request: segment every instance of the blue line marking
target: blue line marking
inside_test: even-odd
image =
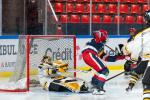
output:
[[[0,39],[18,39],[19,36],[0,36]]]

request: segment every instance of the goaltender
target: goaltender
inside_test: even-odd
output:
[[[61,60],[57,60],[52,62],[50,56],[45,55],[45,57],[44,55],[41,61],[41,63],[38,67],[39,74],[38,75],[40,83],[40,84],[44,90],[53,91],[61,92],[62,91],[69,91],[78,93],[83,92],[88,92],[88,87],[85,81],[82,80],[77,78],[66,76],[61,75],[61,73],[65,73],[68,69],[68,65],[67,63],[63,63]]]

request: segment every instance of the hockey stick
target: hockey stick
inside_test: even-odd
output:
[[[115,52],[116,51],[109,46],[105,44],[105,46],[111,50],[111,51]]]
[[[86,73],[91,71],[91,68],[90,70],[86,70],[74,69],[69,69],[64,72],[59,72],[57,73],[61,73],[74,72],[81,72]]]
[[[119,48],[120,52],[117,54],[122,55],[123,55],[123,52],[121,50],[123,46],[122,44],[117,45],[119,46]],[[112,52],[116,53],[116,51],[109,46],[105,44],[105,46],[111,50]],[[125,60],[129,60],[126,58],[125,56]]]
[[[105,46],[115,53],[117,52],[109,46],[105,44]],[[122,44],[117,45],[119,46],[119,47],[120,52],[118,53],[123,54],[121,50],[123,46]]]
[[[116,77],[123,74],[124,73],[126,72],[124,71],[121,72],[107,79],[106,81],[108,81],[115,78]]]
[[[122,74],[126,72],[127,71],[123,71],[107,79],[106,81],[108,81]],[[140,61],[136,66],[138,67],[141,63],[143,61]],[[134,70],[136,68],[131,69]]]

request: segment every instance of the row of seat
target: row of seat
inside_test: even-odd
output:
[[[148,1],[146,0],[92,0],[92,2],[118,2],[125,3],[123,2],[128,3],[148,3]],[[59,2],[90,2],[90,0],[52,0],[50,1]]]
[[[90,4],[88,4],[90,3],[86,4],[76,3],[78,4],[69,3],[65,4],[61,3],[55,3],[54,6],[55,12],[58,13],[89,13],[90,11]],[[146,4],[141,5],[137,4],[127,5],[129,4],[120,4],[119,7],[119,12],[122,13],[128,14],[130,13],[141,14],[150,8],[150,6],[149,6]],[[92,4],[92,13],[107,13],[114,14],[112,13],[117,14],[118,12],[118,8],[116,4]]]
[[[114,16],[106,15],[100,16],[102,15],[92,15],[92,23],[122,23],[135,24],[133,23],[139,24],[143,24],[143,17],[141,15],[135,16],[128,15],[124,16],[120,16],[116,15]],[[89,23],[90,21],[90,16],[88,15],[81,15],[77,14],[73,14],[71,15],[61,15],[60,14],[59,19],[61,23]]]

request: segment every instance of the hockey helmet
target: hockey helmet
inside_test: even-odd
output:
[[[138,31],[134,28],[129,28],[129,30],[128,30],[131,36],[132,35],[136,35],[136,31]]]
[[[103,29],[99,29],[101,30],[95,31],[93,33],[94,38],[96,42],[96,43],[105,42],[107,40],[108,34],[107,36],[107,31]]]
[[[52,62],[51,61],[51,57],[46,55],[44,55],[41,61],[43,64],[47,58],[48,63]]]
[[[144,18],[147,23],[150,23],[150,10],[146,10],[148,11],[145,11]]]

